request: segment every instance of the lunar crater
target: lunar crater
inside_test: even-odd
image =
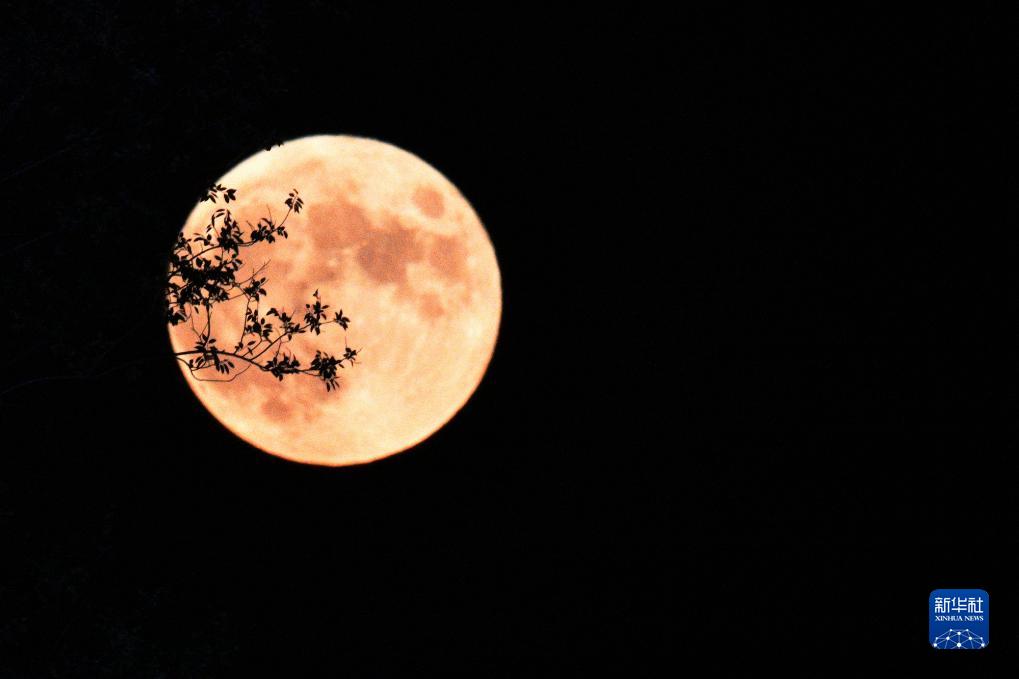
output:
[[[430,218],[437,218],[442,217],[445,211],[444,206],[444,202],[441,193],[432,187],[422,186],[416,189],[413,196],[413,201],[422,214]]]

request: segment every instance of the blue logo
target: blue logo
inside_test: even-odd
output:
[[[986,591],[979,589],[938,589],[931,592],[929,599],[929,642],[936,649],[957,650],[980,649],[986,647],[989,642],[989,597]]]

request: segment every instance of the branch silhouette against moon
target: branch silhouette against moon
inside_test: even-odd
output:
[[[278,238],[288,239],[286,223],[292,214],[300,213],[305,204],[297,189],[292,189],[284,203],[288,210],[278,225],[269,215],[255,224],[248,222],[246,234],[228,208],[215,209],[204,230],[187,237],[181,231],[171,254],[166,283],[167,319],[170,325],[189,324],[195,338],[194,349],[175,352],[175,358],[186,366],[192,377],[203,381],[230,382],[254,367],[282,381],[286,375],[307,375],[322,380],[328,392],[339,387],[338,370],[357,362],[358,350],[349,347],[344,336],[344,352],[338,357],[318,349],[307,367],[286,347],[296,336],[307,333],[319,335],[324,327],[335,324],[346,331],[351,321],[340,309],[330,316],[316,288],[301,320],[295,320],[293,313],[273,307],[261,313],[260,299],[267,295],[266,277],[257,278],[269,264],[265,262],[240,281],[236,278],[245,263],[239,256],[241,250],[259,243],[273,244]],[[212,319],[216,306],[241,297],[245,298],[244,319],[239,339],[231,349],[222,349],[213,335]],[[237,199],[237,190],[214,183],[199,202],[216,202],[219,195],[226,204]],[[222,377],[205,377],[204,373],[211,370]]]

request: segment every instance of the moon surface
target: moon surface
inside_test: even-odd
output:
[[[199,381],[180,365],[186,381],[208,411],[237,436],[268,453],[299,462],[336,466],[369,462],[408,449],[436,432],[462,408],[480,383],[493,354],[501,316],[502,299],[500,273],[492,243],[473,208],[450,181],[416,155],[377,140],[347,136],[309,136],[247,158],[217,181],[237,190],[236,201],[227,205],[242,227],[270,214],[279,222],[287,211],[283,203],[292,188],[297,188],[306,205],[300,214],[292,214],[285,224],[290,238],[241,250],[240,280],[264,263],[267,294],[259,304],[262,313],[274,306],[300,317],[317,288],[330,314],[341,309],[352,320],[345,341],[359,352],[357,364],[341,370],[339,391],[327,392],[322,382],[310,376],[288,375],[282,382],[254,368],[228,382]],[[289,347],[306,367],[318,348],[338,356],[344,352],[344,331],[332,324],[319,334],[297,335]],[[243,325],[243,298],[214,306],[212,332],[221,347],[232,347]],[[186,236],[204,229],[213,211],[224,204],[199,202],[182,228]],[[168,328],[174,352],[192,349],[195,339],[189,323]],[[220,377],[212,371],[202,372],[203,380]]]

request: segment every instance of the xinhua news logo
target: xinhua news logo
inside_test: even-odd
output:
[[[941,650],[978,650],[986,647],[989,642],[989,597],[986,591],[979,589],[938,589],[931,592],[929,599],[929,642],[933,648]]]

